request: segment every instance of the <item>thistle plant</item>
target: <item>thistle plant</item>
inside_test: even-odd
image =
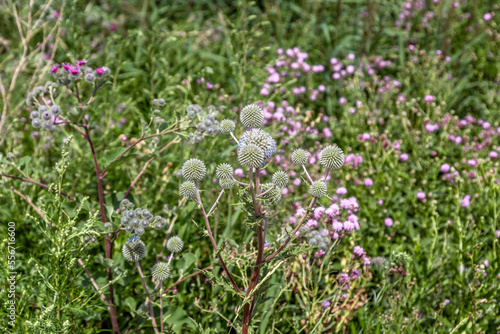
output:
[[[170,267],[174,254],[181,252],[184,245],[182,239],[177,236],[170,237],[167,242],[167,248],[171,253],[167,262],[163,262],[158,259],[156,263],[151,269],[151,277],[155,285],[154,289],[151,291],[148,286],[141,266],[140,261],[144,259],[146,255],[146,246],[139,236],[131,236],[125,243],[122,248],[123,255],[126,260],[135,264],[143,285],[147,297],[144,303],[139,306],[138,313],[141,315],[149,314],[155,334],[164,333],[163,308],[163,296],[164,292],[163,285],[172,275]],[[158,328],[153,302],[159,298],[160,300],[160,330]],[[158,291],[158,297],[154,297]]]
[[[166,106],[165,100],[157,97],[151,101],[152,108],[148,121],[140,117],[141,131],[141,138],[124,142],[128,147],[117,149],[117,153],[110,159],[106,159],[107,163],[103,164],[104,157],[98,156],[92,135],[99,127],[99,123],[92,119],[93,115],[84,113],[95,100],[98,93],[112,79],[111,70],[104,65],[93,69],[85,59],[72,64],[65,63],[53,65],[49,71],[55,81],[48,81],[42,86],[37,86],[26,94],[25,103],[29,108],[31,124],[36,129],[41,128],[55,132],[67,127],[78,132],[87,143],[94,168],[100,221],[106,232],[85,234],[82,244],[97,243],[101,236],[104,241],[105,255],[107,259],[113,259],[113,243],[122,230],[136,234],[135,238],[145,233],[145,229],[151,226],[158,230],[166,226],[166,219],[158,215],[154,215],[145,208],[134,208],[131,202],[126,199],[148,167],[158,156],[172,145],[180,142],[181,135],[178,131],[189,128],[180,126],[186,119],[177,119],[173,122],[167,122],[160,116],[162,107]],[[175,138],[156,152],[139,172],[123,195],[120,208],[110,210],[105,204],[103,184],[109,170],[124,160],[134,148],[138,147],[141,143],[149,141],[152,149],[145,154],[156,151],[160,137],[168,134],[176,134]],[[102,300],[106,305],[110,313],[111,325],[114,334],[120,333],[114,298],[113,269],[106,265],[108,285],[108,297],[102,295]],[[140,258],[138,251],[142,250],[141,241],[134,245],[134,239],[129,239],[127,248],[123,250],[124,257],[135,261]],[[24,177],[4,174],[0,176],[19,179],[51,190],[55,188],[36,181],[18,169]],[[120,224],[113,226],[107,217],[115,215],[121,211]],[[64,195],[71,201],[76,199],[59,190],[60,195]],[[92,285],[100,294],[100,289],[96,283]],[[76,101],[76,107],[69,107]],[[198,174],[191,176],[196,178]],[[106,147],[102,152],[106,152]]]
[[[207,169],[204,163],[196,158],[192,158],[186,161],[182,167],[182,174],[187,181],[181,184],[180,191],[181,195],[192,199],[198,204],[205,223],[206,230],[214,251],[224,272],[232,287],[235,294],[241,298],[243,311],[241,332],[245,334],[249,332],[252,315],[258,299],[259,289],[268,277],[262,277],[261,273],[264,267],[273,263],[275,271],[282,261],[273,261],[290,243],[296,236],[304,223],[308,215],[304,214],[302,218],[274,250],[265,254],[265,239],[273,212],[272,208],[281,198],[281,191],[289,183],[289,177],[286,172],[279,170],[273,174],[271,182],[265,183],[261,174],[276,151],[276,143],[272,136],[261,128],[264,121],[263,111],[258,105],[252,104],[242,108],[240,115],[240,121],[247,130],[237,140],[234,134],[235,124],[232,120],[225,120],[221,123],[222,133],[231,135],[238,144],[237,149],[237,162],[247,170],[248,182],[237,181],[233,176],[233,167],[228,162],[218,165],[215,173],[221,187],[219,197],[207,213],[200,194],[202,182],[206,174]],[[236,183],[239,188],[240,197],[247,213],[248,226],[256,233],[257,245],[257,252],[251,275],[247,285],[241,288],[242,282],[237,282],[226,264],[212,231],[210,219],[212,212],[216,209],[219,199],[226,190],[232,188]],[[294,163],[302,166],[309,182],[311,200],[304,210],[309,213],[314,209],[319,200],[327,195],[328,190],[326,182],[332,170],[340,168],[344,161],[344,155],[341,149],[333,145],[323,149],[320,162],[325,169],[324,174],[320,179],[314,181],[306,169],[307,153],[304,149],[299,149],[293,152],[292,159]],[[329,235],[325,235],[315,232],[310,235],[312,245],[319,245],[323,248],[327,247],[331,242]]]

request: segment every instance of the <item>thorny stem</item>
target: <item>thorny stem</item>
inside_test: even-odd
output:
[[[228,278],[235,289],[238,293],[241,293],[241,291],[238,287],[227,267],[219,252],[217,245],[212,233],[208,217],[204,208],[199,191],[198,183],[196,182],[195,181],[196,189],[197,203],[199,204],[204,218],[208,234],[215,252]]]
[[[154,331],[157,334],[159,334],[156,322],[152,300],[152,297],[145,281],[139,261],[136,261],[136,266],[137,268],[142,281],[143,286],[148,296],[149,300],[148,305],[149,305],[150,313],[151,318]]]

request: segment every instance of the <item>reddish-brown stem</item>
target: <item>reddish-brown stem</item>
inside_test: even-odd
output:
[[[25,178],[11,175],[1,174],[0,175],[0,176],[9,178],[16,179],[32,183],[33,184],[37,185],[46,189],[51,189],[49,190],[57,191],[57,190],[46,185],[33,180],[34,179],[29,178]],[[63,192],[60,192],[61,195],[65,196],[70,200],[74,201],[75,200],[74,197],[71,196]]]
[[[152,300],[152,296],[150,293],[146,283],[145,280],[139,261],[136,261],[136,266],[137,268],[142,281],[143,286],[149,298],[149,303],[148,303],[150,311],[151,318],[154,331],[157,334],[159,333],[158,330],[154,313],[153,303]]]
[[[97,180],[98,196],[99,203],[100,207],[100,217],[103,224],[106,223],[103,189],[102,184],[102,175],[100,171],[94,147],[87,124],[84,119],[85,140],[86,139],[90,146],[95,168]],[[114,334],[120,334],[116,311],[114,304],[114,286],[110,283],[109,286],[109,300],[111,307],[109,308],[113,331]],[[107,259],[112,259],[112,249],[113,243],[110,239],[108,235],[104,236],[105,246],[105,254]],[[111,282],[113,278],[112,271],[110,267],[106,267],[108,281]]]
[[[241,293],[241,291],[238,287],[220,254],[219,253],[217,245],[212,233],[208,217],[204,208],[199,191],[198,185],[195,181],[196,189],[197,201],[201,208],[202,214],[204,218],[208,234],[215,252],[216,253],[219,260],[224,271],[228,277],[228,278],[235,289],[238,293]]]
[[[86,269],[82,259],[79,258],[78,261],[79,265],[83,267],[85,272],[92,284],[95,289],[99,294],[103,302],[108,306],[108,311],[110,307],[111,306],[108,300],[97,284],[97,283],[89,271]]]
[[[301,220],[290,234],[290,235],[277,250],[265,258],[262,262],[263,263],[270,261],[273,258],[283,250],[288,244],[307,218],[309,216],[305,213]],[[316,202],[316,198],[313,198],[311,201],[308,209],[310,210]]]
[[[251,305],[248,303],[244,304],[243,317],[242,333],[247,334],[249,330],[253,307],[255,303],[256,293],[253,291],[258,282],[260,273],[260,266],[262,262],[264,246],[262,223],[258,223],[256,227],[257,238],[258,242],[258,247],[256,261],[252,273],[245,298],[254,293]],[[260,169],[256,167],[255,176],[255,181],[256,189],[255,194],[251,185],[251,192],[254,208],[255,218],[258,219],[262,216],[262,203],[256,199],[261,195],[260,176]],[[253,178],[253,174],[251,169],[250,174],[250,183],[252,186]]]

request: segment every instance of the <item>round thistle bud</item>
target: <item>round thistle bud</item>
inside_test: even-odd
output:
[[[204,123],[207,128],[212,126],[213,124],[213,123],[210,119],[206,118],[208,119],[205,119],[203,123]]]
[[[140,225],[145,228],[149,227],[149,221],[147,219],[143,219],[140,221]]]
[[[204,177],[206,174],[206,169],[205,165],[201,160],[194,158],[187,160],[182,167],[182,172],[183,176],[186,180],[193,181],[201,181]]]
[[[166,103],[164,99],[163,98],[159,98],[158,101],[159,106],[161,107],[165,106]]]
[[[41,113],[43,119],[46,120],[50,120],[52,116],[52,113],[49,111],[44,111],[43,113],[42,111],[42,115]]]
[[[244,146],[249,144],[253,144],[257,146],[263,150],[264,154],[264,159],[267,159],[273,155],[276,151],[276,143],[269,133],[261,129],[252,129],[244,133],[240,139],[238,143],[238,149],[240,149]]]
[[[238,152],[238,159],[239,163],[245,167],[249,168],[253,168],[261,166],[264,160],[264,153],[262,149],[257,146],[253,144],[249,144],[242,147]]]
[[[288,174],[284,171],[280,171],[282,170],[275,172],[272,177],[272,181],[275,186],[279,188],[283,188],[283,187],[287,186],[288,182],[289,182],[289,178]]]
[[[186,181],[182,183],[180,187],[180,194],[185,197],[191,198],[196,196],[196,185],[191,181]]]
[[[293,163],[298,165],[302,165],[306,163],[307,162],[308,154],[304,149],[297,149],[293,151],[291,158]]]
[[[129,219],[125,217],[122,217],[121,220],[121,224],[125,226],[129,224]]]
[[[231,189],[235,184],[235,183],[233,179],[221,179],[220,178],[219,183],[221,187],[221,188],[226,189],[224,190]]]
[[[264,114],[262,109],[258,106],[254,104],[250,104],[245,107],[241,110],[240,116],[240,120],[243,125],[248,128],[260,128],[262,125],[264,121]]]
[[[311,184],[309,192],[311,195],[312,196],[316,198],[320,198],[326,195],[327,191],[327,187],[324,181],[316,181]]]
[[[125,230],[129,233],[132,233],[134,230],[134,226],[131,224],[125,226]]]
[[[344,154],[342,150],[336,145],[330,145],[325,148],[320,152],[319,156],[319,160],[322,166],[329,169],[338,169],[342,167],[344,163]]]
[[[234,131],[235,129],[235,124],[232,120],[224,119],[220,124],[220,131],[224,134],[228,134]]]
[[[56,105],[54,105],[50,107],[52,114],[56,115],[57,116],[61,114],[61,110],[60,106]]]
[[[111,72],[109,68],[105,66],[103,66],[102,69],[102,73],[105,77],[106,76],[110,75],[110,71]]]
[[[84,77],[84,80],[89,83],[93,83],[95,80],[95,75],[92,73],[86,73]]]
[[[134,210],[130,210],[126,212],[128,213],[126,214],[129,219],[131,219],[135,217],[135,212]]]
[[[42,105],[38,107],[38,111],[41,113],[47,112],[48,110],[47,106],[43,105]]]
[[[180,252],[183,248],[183,243],[182,239],[177,236],[174,236],[170,238],[167,243],[167,249],[171,252],[176,253]]]
[[[140,239],[140,237],[136,236],[132,236],[127,240],[122,249],[122,252],[125,259],[130,262],[140,261],[145,257],[146,251],[146,247],[144,243]]]
[[[217,178],[222,179],[231,179],[232,177],[233,171],[233,167],[230,165],[226,163],[221,163],[216,169],[216,174]]]
[[[32,120],[37,119],[41,118],[40,117],[40,113],[38,111],[34,111],[30,113],[30,116]]]
[[[134,229],[134,233],[139,236],[143,235],[145,231],[143,227],[141,226],[139,226]]]
[[[159,102],[158,99],[153,99],[152,101],[152,105],[155,106],[159,106]]]
[[[142,211],[142,217],[147,218],[151,216],[151,212],[150,214],[149,210],[145,209],[143,210]]]
[[[170,276],[170,269],[167,263],[161,262],[159,262],[151,269],[152,273],[152,277],[153,277],[155,281],[162,282],[169,278]]]
[[[206,127],[204,123],[199,123],[197,126],[197,131],[200,131],[198,132],[203,133],[206,129]]]
[[[41,128],[42,124],[41,120],[37,118],[35,119],[33,119],[32,122],[32,126],[36,129],[37,129]]]
[[[131,225],[135,227],[139,226],[140,224],[140,219],[137,218],[133,218],[130,222]]]

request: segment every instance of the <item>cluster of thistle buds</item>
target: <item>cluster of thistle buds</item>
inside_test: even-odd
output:
[[[165,121],[162,117],[159,116],[161,112],[162,111],[158,108],[162,108],[166,106],[166,101],[162,98],[156,98],[151,101],[152,105],[155,109],[153,111],[154,119],[154,123],[156,127],[158,127],[162,124],[166,122]]]
[[[196,126],[197,128],[195,132],[189,134],[189,144],[194,144],[198,143],[202,141],[205,135],[215,136],[221,133],[220,125],[216,118],[219,113],[216,107],[210,104],[204,111],[200,105],[194,104],[186,107],[186,112],[189,119],[194,122],[196,118],[198,122]]]
[[[264,114],[262,108],[254,103],[242,108],[240,115],[240,122],[247,129],[238,141],[233,132],[236,126],[234,121],[226,119],[220,123],[220,129],[222,133],[231,135],[238,144],[238,162],[244,167],[250,169],[263,167],[276,151],[276,143],[270,134],[261,129],[264,122]],[[326,178],[330,170],[340,168],[344,163],[344,153],[337,145],[329,145],[320,152],[319,160],[322,166],[327,169],[324,179],[313,181],[307,171],[305,165],[308,159],[308,152],[302,149],[295,150],[292,155],[292,162],[302,166],[310,182],[309,192],[311,196],[318,199],[325,196],[327,192]],[[206,173],[206,166],[201,160],[193,158],[186,161],[182,168],[182,175],[187,181],[181,184],[180,193],[186,197],[195,197],[197,187],[196,183],[202,180]],[[286,186],[289,181],[289,177],[285,171],[276,171],[272,177],[272,183],[261,184],[262,198],[264,205],[273,203],[282,194],[278,190]],[[234,186],[233,169],[230,164],[222,164],[217,167],[216,174],[223,189],[228,189]]]
[[[125,229],[129,233],[134,233],[139,236],[145,234],[145,229],[151,226],[158,230],[166,226],[168,220],[158,215],[154,216],[150,211],[146,209],[138,208],[134,209],[134,205],[129,200],[125,199],[121,203],[122,214],[121,223]]]
[[[103,80],[111,74],[110,68],[104,66],[100,67],[94,69],[87,65],[87,61],[83,60],[79,60],[74,64],[65,63],[53,65],[50,71],[54,78],[58,80],[59,84],[68,85],[72,82],[78,80],[82,78],[89,83],[93,83],[97,80]]]

